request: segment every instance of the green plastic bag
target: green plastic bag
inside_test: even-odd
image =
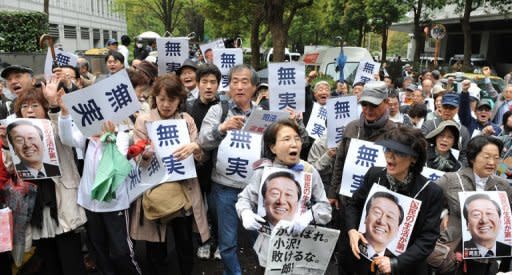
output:
[[[128,160],[118,151],[116,144],[116,136],[112,133],[107,133],[101,136],[101,141],[103,144],[103,154],[97,169],[95,181],[91,193],[93,199],[101,201],[110,201],[116,197],[116,189],[120,186],[131,171],[132,167]]]

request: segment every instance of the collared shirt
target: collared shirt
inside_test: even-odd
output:
[[[495,257],[496,255],[496,244],[495,242],[492,248],[492,249],[489,249],[477,243],[475,243],[476,247],[478,248],[479,252],[482,257],[486,257],[485,256],[488,252],[490,250],[492,251],[493,255],[488,257]]]
[[[368,243],[367,246],[367,255],[370,259],[371,258],[377,254],[379,256],[384,256],[385,252],[385,249],[384,249],[380,252],[376,252],[372,245]]]
[[[489,177],[482,178],[478,176],[478,175],[474,173],[475,181],[475,185],[476,191],[483,191],[485,190],[485,186],[487,182],[488,178]],[[481,255],[486,255],[484,254],[483,254]]]
[[[38,178],[38,176],[40,172],[44,174],[43,175],[42,177],[46,177],[46,175],[47,175],[45,170],[44,165],[42,165],[40,170],[32,168],[27,166],[28,171],[29,171],[34,178]]]

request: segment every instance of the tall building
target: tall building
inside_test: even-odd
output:
[[[127,33],[127,27],[125,15],[114,10],[113,4],[113,0],[49,0],[49,34],[54,37],[57,43],[61,43],[64,50],[72,52],[79,50],[86,50],[92,48],[100,48],[105,47],[106,41],[111,38],[119,40],[122,35]],[[44,0],[0,0],[0,10],[35,11],[43,12]]]

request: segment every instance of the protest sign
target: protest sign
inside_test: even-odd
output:
[[[126,70],[122,70],[107,78],[83,89],[65,95],[61,98],[69,109],[69,111],[76,125],[85,136],[89,137],[101,133],[101,127],[104,122],[108,120],[118,123],[127,118],[134,113],[140,110],[141,107],[130,81]]]
[[[10,121],[7,127],[7,135],[9,142],[11,154],[13,159],[13,163],[18,174],[24,179],[40,179],[53,177],[61,175],[53,128],[50,120],[44,119],[16,119]]]
[[[243,53],[241,48],[216,48],[212,50],[213,52],[213,63],[218,67],[221,72],[221,80],[219,84],[219,91],[227,91],[228,89],[229,73],[232,67],[239,64],[243,64]]]
[[[178,160],[174,158],[173,153],[175,150],[182,146],[190,143],[190,137],[186,122],[184,119],[168,119],[151,122],[147,126],[148,130],[148,134],[152,142],[156,154],[164,165],[167,172],[166,178],[162,181],[177,181],[196,177],[196,172],[193,154],[182,160]]]
[[[360,245],[361,252],[366,258],[371,258],[376,254],[382,253],[384,250],[384,255],[389,257],[398,256],[406,250],[417,217],[421,206],[421,201],[392,191],[383,186],[375,183],[370,190],[363,209],[358,231],[362,233],[368,242],[368,245]],[[382,230],[383,226],[387,230]]]
[[[512,254],[512,216],[508,197],[506,192],[502,191],[467,191],[458,193],[460,206],[462,216],[461,218],[463,246],[463,259],[491,258],[510,257]]]
[[[327,108],[315,102],[313,105],[310,117],[306,127],[306,131],[307,131],[309,136],[314,139],[318,139],[322,137],[326,132]]]
[[[62,66],[67,65],[71,66],[76,67],[78,58],[77,56],[69,52],[66,52],[57,48],[55,48],[56,61],[58,66]],[[53,57],[52,57],[50,48],[48,48],[47,53],[45,60],[44,73],[45,79],[47,80],[51,79],[52,75]]]
[[[225,48],[225,45],[223,39],[217,39],[213,41],[208,43],[202,44],[200,45],[200,49],[202,53],[206,60],[206,53],[208,50],[212,50],[218,48]]]
[[[285,109],[288,107],[295,110],[295,112],[305,112],[305,67],[303,63],[293,62],[282,62],[280,63],[270,63],[268,66],[269,92],[270,97],[269,100],[269,109],[272,111],[277,111]]]
[[[250,132],[259,134],[263,134],[264,130],[270,125],[275,122],[283,119],[287,119],[289,117],[289,113],[280,111],[270,111],[257,109],[253,109],[251,114],[246,121],[244,126],[242,130]]]
[[[378,166],[386,167],[386,163],[382,146],[377,145],[372,142],[351,138],[350,144],[345,163],[341,183],[340,194],[346,196],[352,197],[353,192],[357,190],[362,185],[365,174],[371,167]]]
[[[165,37],[161,38],[156,38],[158,57],[157,61],[158,67],[158,71],[159,75],[170,73],[175,71],[182,66],[185,60],[189,58],[189,39],[186,37]]]
[[[272,232],[268,249],[266,264],[265,274],[269,275],[278,274],[324,274],[328,266],[338,238],[341,231],[318,226],[309,226],[298,236],[293,236],[287,233],[286,229],[283,229],[278,225]]]
[[[342,97],[328,98],[326,105],[327,113],[327,148],[336,148],[338,143],[341,141],[345,127],[350,121],[352,121],[358,117],[357,108],[357,96],[346,96]]]
[[[373,60],[362,60],[364,61],[360,61],[356,74],[355,78],[354,83],[356,83],[360,82],[365,83],[371,80],[375,80],[375,74],[378,74],[379,72],[380,67],[380,63],[372,61]]]
[[[167,176],[167,170],[165,166],[155,153],[152,158],[148,161],[148,165],[144,166],[144,167],[139,164],[132,163],[132,169],[126,180],[127,181],[126,185],[129,199],[130,203],[137,199],[141,195],[147,190],[154,187],[163,182]]]
[[[429,180],[433,182],[435,182],[444,175],[445,172],[427,167],[425,166],[422,171],[421,174]]]
[[[247,182],[251,177],[253,172],[252,165],[253,163],[261,158],[262,135],[244,131],[232,130],[227,132],[226,136],[219,145],[218,150],[216,168],[217,172],[229,179],[236,182]]]

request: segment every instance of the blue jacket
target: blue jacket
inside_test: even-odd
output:
[[[497,136],[501,133],[502,129],[496,124],[492,123],[490,119],[484,124],[481,124],[478,120],[471,116],[470,101],[470,97],[468,92],[460,92],[460,98],[459,109],[458,113],[461,124],[465,126],[468,130],[470,136],[471,138],[475,129],[480,131],[487,126],[490,125],[493,127],[495,134],[493,135]]]

